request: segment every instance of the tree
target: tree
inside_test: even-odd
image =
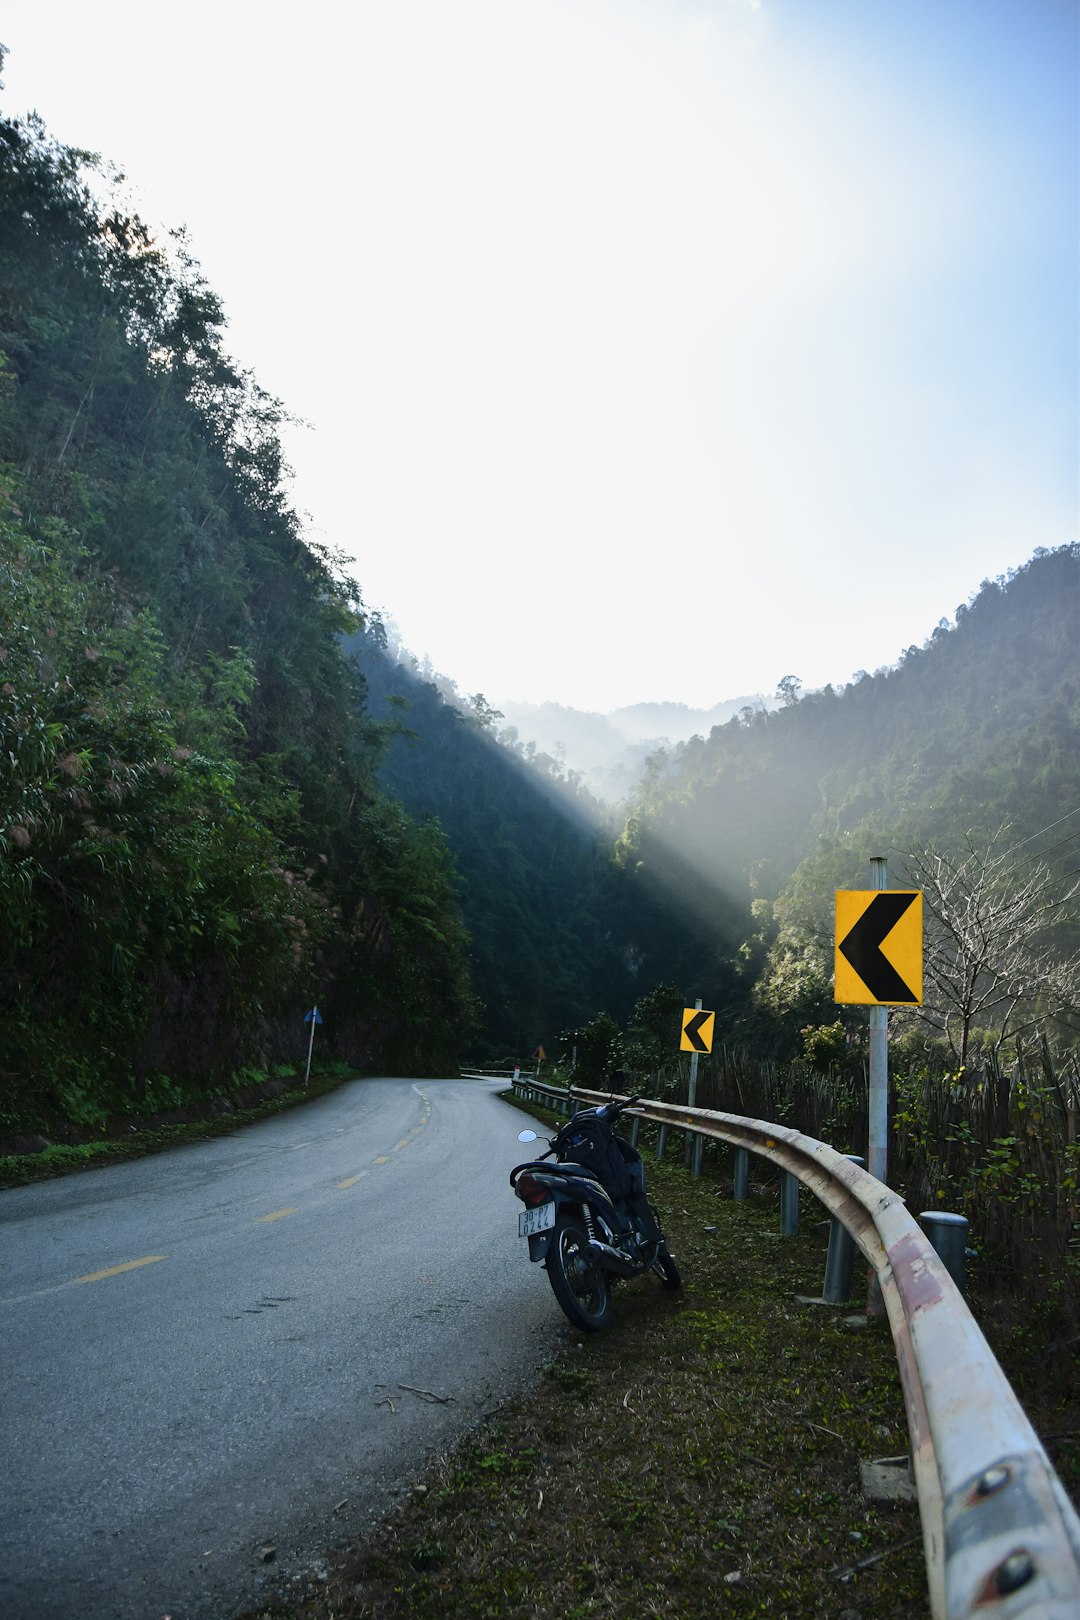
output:
[[[573,1052],[576,1056],[573,1071],[574,1083],[585,1088],[601,1089],[606,1085],[609,1074],[617,1067],[621,1057],[619,1026],[608,1012],[600,1012],[587,1023],[563,1033],[560,1037],[560,1046]]]
[[[780,679],[775,693],[787,707],[794,706],[799,700],[799,694],[803,684],[800,678],[789,673]]]
[[[1042,860],[1027,860],[1017,849],[1001,848],[1010,828],[1004,823],[981,845],[968,834],[958,855],[947,854],[930,843],[912,846],[905,862],[912,886],[922,889],[926,914],[924,970],[925,1001],[916,1016],[943,1035],[958,1066],[965,1067],[976,1031],[991,1035],[993,1051],[1045,1018],[1056,1018],[1080,1005],[1080,950],[1062,949],[1062,924],[1076,917],[1080,878],[1062,879]]]
[[[672,1060],[678,1050],[682,1012],[687,1003],[684,992],[671,983],[661,983],[637,1001],[628,1020],[623,1042],[623,1065],[635,1073],[642,1074]]]
[[[488,702],[483,693],[478,692],[467,697],[466,702],[468,706],[468,717],[483,730],[493,728],[495,722],[504,718],[503,714]]]

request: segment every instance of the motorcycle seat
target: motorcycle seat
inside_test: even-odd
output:
[[[582,1177],[603,1186],[603,1182],[595,1169],[586,1166],[574,1161],[562,1161],[557,1164],[556,1169],[561,1172],[571,1176]]]
[[[512,1183],[522,1173],[534,1171],[546,1174],[563,1174],[569,1177],[580,1177],[593,1183],[600,1188],[611,1205],[617,1225],[617,1231],[622,1232],[630,1229],[630,1223],[621,1207],[622,1200],[615,1201],[595,1171],[574,1161],[561,1161],[539,1160],[525,1163],[516,1167],[512,1174]]]
[[[582,1176],[599,1183],[599,1178],[593,1170],[576,1162],[570,1161],[552,1161],[535,1161],[521,1168],[552,1174],[564,1174],[574,1176]]]

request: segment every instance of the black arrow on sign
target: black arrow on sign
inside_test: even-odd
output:
[[[875,897],[837,948],[879,1003],[917,1003],[917,997],[880,950],[882,943],[915,900],[917,894],[892,891],[883,891]]]
[[[712,1011],[698,1010],[686,1023],[683,1031],[685,1038],[689,1040],[698,1052],[706,1052],[710,1049],[700,1033],[703,1024],[709,1020],[713,1015]]]

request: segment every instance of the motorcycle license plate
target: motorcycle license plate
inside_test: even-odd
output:
[[[551,1201],[539,1206],[529,1208],[519,1213],[519,1236],[527,1237],[553,1227],[555,1223],[555,1203]]]

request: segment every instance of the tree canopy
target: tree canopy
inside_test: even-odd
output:
[[[0,119],[0,848],[2,1074],[9,1117],[55,1108],[94,1115],[172,1086],[209,1090],[240,1069],[293,1056],[303,1041],[303,1013],[316,999],[325,1010],[327,1049],[360,1066],[395,1065],[426,1073],[455,1064],[475,1018],[453,861],[437,828],[418,825],[374,784],[383,733],[366,713],[363,678],[342,639],[365,620],[358,586],[306,538],[290,501],[279,433],[284,410],[233,364],[223,346],[223,312],[182,237],[157,241],[139,220],[99,205],[87,181],[93,160],[53,142],[39,121]]]

